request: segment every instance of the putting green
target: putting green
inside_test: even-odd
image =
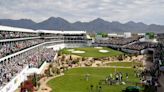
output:
[[[96,85],[98,85],[99,81],[102,80],[103,80],[112,73],[114,77],[115,68],[99,68],[101,67],[94,68],[88,67],[86,68],[74,68],[67,71],[65,73],[63,76],[55,78],[49,81],[48,84],[52,89],[52,92],[89,92],[90,86],[91,85],[93,85],[93,92],[96,92]],[[122,92],[120,91],[124,89],[128,86],[133,85],[135,84],[130,84],[128,83],[124,85],[117,84],[111,85],[101,85],[102,89],[102,92]],[[134,72],[135,71],[131,68],[117,68],[117,71],[123,73],[123,81],[125,78],[125,73],[129,72],[128,73],[129,77],[129,81],[134,82],[138,82],[139,80],[139,79],[135,77]],[[85,75],[88,74],[89,74],[88,80],[87,82]]]
[[[86,48],[72,48],[74,49],[70,48],[72,49],[69,48],[60,50],[61,53],[66,54],[72,54],[85,57],[99,57],[114,56],[123,54],[123,52],[111,49],[111,48],[104,47],[100,48],[88,47],[84,47]],[[86,53],[72,53],[72,50],[77,51],[75,50],[79,51],[83,51]],[[105,52],[105,53],[98,51],[101,50],[105,50],[109,52]]]

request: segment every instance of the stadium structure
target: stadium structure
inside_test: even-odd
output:
[[[84,31],[57,31],[39,30],[35,30],[19,28],[3,26],[0,26],[0,88],[1,92],[12,92],[17,89],[21,82],[23,82],[30,73],[35,73],[39,74],[46,63],[54,59],[54,56],[57,50],[67,47],[78,47],[85,46],[87,42],[86,37],[86,32]],[[55,46],[54,50],[51,48]]]
[[[148,52],[151,51],[153,52],[153,62],[155,67],[153,68],[157,73],[157,75],[159,71],[164,71],[163,62],[163,58],[162,54],[164,42],[164,34],[158,34],[156,35],[156,39],[150,40],[146,39],[145,34],[133,34],[129,32],[125,32],[124,34],[120,35],[116,34],[112,34],[105,38],[99,37],[92,40],[88,39],[86,31],[69,31],[47,30],[36,30],[20,28],[4,26],[0,26],[0,92],[12,92],[17,89],[22,82],[26,80],[28,75],[35,73],[40,74],[45,64],[55,59],[58,50],[65,48],[83,47],[90,46],[102,46],[109,47],[129,53],[143,54]]]

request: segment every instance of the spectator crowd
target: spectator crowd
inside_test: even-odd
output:
[[[157,44],[156,43],[146,42],[136,42],[136,43],[128,45],[125,47],[126,49],[137,50],[139,51],[147,48],[153,48],[157,47]]]
[[[18,74],[28,65],[30,67],[34,67],[38,68],[42,65],[44,61],[46,61],[48,62],[53,60],[55,52],[51,49],[49,49],[45,48],[42,44],[41,48],[40,46],[27,51],[20,54],[16,56],[10,58],[3,61],[0,61],[0,88],[7,84],[9,82]],[[47,41],[56,40],[52,38],[47,38],[47,40],[38,38],[34,38],[36,39],[26,39],[18,40],[4,41],[0,42],[0,58],[4,57],[6,56],[20,51],[39,44]],[[39,34],[31,32],[25,32],[7,31],[0,31],[0,40],[11,39],[17,38],[34,37],[38,37],[39,35]]]
[[[8,31],[0,31],[0,40],[3,39],[7,39],[18,38],[31,37],[38,37],[38,34],[36,33],[26,32],[22,32]]]
[[[39,39],[33,39],[29,40],[25,40],[17,41],[3,42],[0,43],[0,58],[4,57],[5,56],[19,51],[27,48],[38,44],[43,42],[43,40]]]
[[[143,36],[133,36],[128,38],[120,37],[109,37],[105,39],[96,39],[95,42],[97,44],[106,44],[117,45],[121,45],[119,46],[125,45],[132,42],[137,41]]]
[[[6,84],[13,78],[18,74],[20,73],[22,69],[28,65],[30,66],[28,67],[37,67],[37,68],[41,66],[44,61],[47,61],[48,62],[53,60],[55,53],[52,49],[43,48],[41,49],[34,49],[27,53],[15,57],[2,62],[0,62],[0,88],[4,86]]]

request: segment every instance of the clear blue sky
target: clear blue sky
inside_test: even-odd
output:
[[[164,0],[0,0],[0,18],[3,19],[20,19],[22,18],[31,19],[37,22],[43,21],[44,20],[50,17],[61,17],[66,19],[71,22],[80,21],[89,21],[99,17],[108,21],[119,21],[123,23],[130,21],[141,22],[143,22],[149,24],[160,24],[164,25]]]

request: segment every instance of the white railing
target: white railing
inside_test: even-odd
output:
[[[14,92],[20,85],[20,84],[26,80],[27,80],[27,76],[28,76],[35,73],[38,74],[40,74],[43,69],[47,63],[48,62],[44,62],[40,68],[29,68],[28,64],[17,76],[16,76],[8,83],[1,89],[0,88],[0,92]]]
[[[27,79],[27,77],[25,73],[28,69],[30,67],[26,66],[21,72],[8,83],[0,90],[0,92],[13,92],[18,88],[21,83]]]

